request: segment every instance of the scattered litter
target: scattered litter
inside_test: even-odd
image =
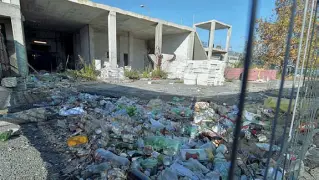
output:
[[[75,136],[70,138],[67,140],[67,143],[70,148],[71,147],[79,145],[88,143],[88,139],[87,136]]]
[[[70,84],[67,80],[48,75],[28,76],[28,87],[33,86],[34,92],[47,90],[49,96],[48,101],[34,103],[33,105],[41,107],[15,113],[10,113],[3,117],[10,117],[10,120],[24,119],[28,122],[51,122],[57,141],[56,148],[69,158],[64,174],[70,175],[69,179],[135,179],[148,180],[152,179],[167,180],[189,179],[196,180],[202,179],[207,180],[227,179],[230,166],[230,150],[233,140],[233,135],[239,111],[238,107],[229,103],[217,103],[209,101],[188,102],[187,98],[174,97],[169,101],[158,98],[147,101],[134,98],[122,97],[116,98],[78,92],[75,88],[70,87],[71,90],[67,91]],[[269,127],[274,116],[274,103],[277,99],[267,98],[264,103],[246,105],[243,114],[243,125],[241,131],[241,139],[242,143],[238,151],[238,159],[235,173],[236,179],[263,179],[264,161],[263,157],[270,150],[270,146],[267,142],[270,137]],[[121,69],[113,70],[109,67],[101,69],[103,76],[119,78]],[[6,129],[0,133],[0,141],[11,141],[15,131]],[[301,124],[298,130],[304,133],[318,124]],[[273,179],[275,169],[270,167],[267,179]],[[279,151],[280,147],[273,145],[272,151]],[[286,101],[279,108],[286,110]],[[279,178],[283,176],[283,171],[277,171]]]
[[[85,112],[82,107],[74,107],[76,108],[66,109],[68,108],[63,108],[59,111],[59,115],[63,116],[76,115],[80,115],[84,113],[85,113]]]
[[[270,151],[270,144],[266,143],[256,143],[257,147],[258,147],[263,150],[266,151]],[[273,145],[272,147],[272,151],[280,151],[280,147],[276,146],[278,145]]]

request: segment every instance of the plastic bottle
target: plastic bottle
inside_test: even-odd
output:
[[[13,131],[11,130],[7,131],[6,131],[0,134],[0,141],[7,141],[11,136]]]
[[[124,166],[128,166],[130,163],[130,161],[126,158],[119,156],[118,156],[107,150],[100,148],[96,150],[95,155],[96,158],[112,162],[113,163]]]
[[[178,180],[178,176],[177,173],[169,168],[167,168],[161,172],[158,178],[158,180]]]
[[[91,165],[87,167],[87,170],[92,173],[96,174],[106,171],[112,167],[108,164],[110,163],[105,162],[97,165]]]
[[[143,173],[137,169],[131,169],[128,173],[127,179],[130,180],[152,180],[148,177]]]
[[[178,151],[181,144],[181,142],[177,140],[161,136],[153,136],[145,138],[144,143],[146,145],[152,146],[152,148],[156,151],[164,150],[163,151],[163,153],[167,155],[173,155],[177,154]]]
[[[181,155],[183,160],[187,160],[191,158],[196,159],[200,161],[211,161],[215,158],[214,157],[213,153],[211,149],[181,149]]]

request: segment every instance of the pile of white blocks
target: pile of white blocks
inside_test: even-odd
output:
[[[108,62],[104,62],[104,67],[100,69],[101,74],[100,75],[98,78],[103,81],[116,81],[125,79],[124,72],[124,68],[122,67],[115,68],[111,68],[110,63]]]
[[[192,78],[196,77],[196,85],[209,86],[218,86],[223,85],[224,81],[225,81],[224,76],[225,64],[223,61],[213,60],[202,60],[198,61],[194,60],[195,61],[188,61],[188,65],[184,74],[184,83],[186,84],[187,84],[187,79],[185,83],[185,81],[188,77],[192,76]]]
[[[170,64],[162,69],[168,73],[168,78],[173,79],[177,78],[182,79],[184,80],[184,84],[190,85],[213,86],[219,86],[223,85],[225,81],[224,74],[226,64],[224,61],[214,60],[186,60],[182,61],[172,61]]]
[[[172,62],[167,70],[168,74],[169,74],[169,78],[180,78],[184,80],[184,84],[191,85],[214,86],[218,86],[223,85],[225,80],[224,75],[224,71],[226,66],[225,62],[217,60],[189,60],[185,61],[178,61]]]
[[[184,77],[184,73],[185,69],[187,66],[187,62],[186,60],[184,61],[173,61],[168,64],[168,63],[163,66],[162,65],[162,70],[166,71],[168,74],[168,78],[171,79],[183,79]]]

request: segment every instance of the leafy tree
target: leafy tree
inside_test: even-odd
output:
[[[289,21],[291,13],[292,0],[276,0],[275,7],[273,11],[273,15],[269,18],[261,18],[257,20],[257,25],[256,31],[257,37],[255,41],[255,46],[257,47],[255,53],[258,54],[258,58],[263,61],[265,66],[269,67],[272,65],[282,66],[284,58],[285,52],[286,42],[288,31]],[[305,3],[304,0],[297,0],[297,4],[296,15],[294,21],[293,35],[292,35],[290,51],[290,59],[294,64],[297,60],[299,41],[300,43],[300,37],[302,26],[304,10]],[[309,23],[314,23],[310,21],[310,17],[311,5],[312,1],[310,0],[306,18],[306,23],[303,40],[303,46],[302,50],[301,59],[303,57],[304,49]],[[312,43],[313,48],[316,43]],[[316,17],[315,13],[312,17]],[[315,41],[315,38],[312,40]]]

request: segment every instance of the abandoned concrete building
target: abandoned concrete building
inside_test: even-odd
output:
[[[67,64],[67,68],[76,68],[80,55],[88,63],[95,62],[100,63],[100,69],[107,63],[113,68],[129,66],[133,69],[142,70],[153,66],[156,61],[156,55],[161,54],[163,58],[162,63],[162,69],[168,72],[171,78],[181,78],[192,79],[191,84],[197,83],[197,76],[206,76],[201,78],[207,79],[204,84],[209,84],[209,78],[220,79],[223,73],[212,73],[212,71],[222,71],[223,60],[227,58],[228,50],[230,46],[231,26],[214,20],[202,23],[195,24],[193,28],[142,15],[86,0],[0,0],[0,25],[10,59],[10,64],[15,67],[11,70],[24,77],[28,74],[30,65],[37,70],[55,71],[60,64]],[[223,28],[228,29],[225,49],[217,49],[213,47],[214,31]],[[198,28],[210,30],[209,48],[204,48],[195,29]],[[215,59],[216,55],[223,58]]]

